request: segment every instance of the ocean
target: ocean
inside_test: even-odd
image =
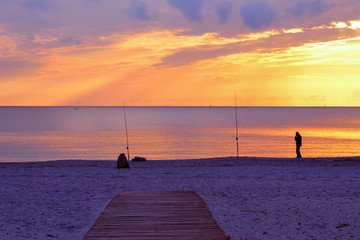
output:
[[[72,159],[101,160],[115,160],[119,154],[123,152],[127,154],[126,148],[127,144],[124,111],[124,107],[0,107],[0,162],[21,162]],[[297,130],[303,137],[302,155],[307,158],[357,156],[360,152],[360,108],[352,107],[237,107],[239,156],[271,157],[288,158],[296,157],[294,136]],[[130,157],[138,156],[144,157],[150,160],[169,160],[237,156],[237,151],[235,107],[125,107]]]

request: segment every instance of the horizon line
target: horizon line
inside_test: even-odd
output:
[[[76,108],[83,107],[175,107],[173,108],[180,107],[203,107],[210,108],[215,107],[213,108],[222,107],[230,107],[235,108],[233,107],[242,108],[277,108],[275,107],[282,108],[335,108],[355,108],[360,107],[360,106],[354,106],[338,105],[340,106],[333,105],[329,106],[325,105],[297,106],[283,105],[278,106],[264,105],[251,106],[247,105],[233,106],[235,105],[229,106],[231,105],[124,105],[71,105],[0,105],[0,107],[72,107]]]

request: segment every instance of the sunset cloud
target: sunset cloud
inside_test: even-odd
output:
[[[231,13],[233,5],[232,3],[228,1],[221,2],[223,3],[218,4],[216,10],[219,17],[221,23],[224,24],[228,21],[229,15]]]
[[[202,19],[201,13],[204,2],[204,0],[167,0],[169,5],[176,8],[180,10],[186,18],[192,21],[199,21],[199,23]]]
[[[109,0],[60,1],[28,0],[15,1],[1,0],[0,5],[0,89],[0,105],[120,105],[124,96],[130,105],[208,105],[210,100],[215,105],[231,105],[233,100],[230,96],[235,86],[241,93],[241,105],[359,105],[360,101],[353,97],[353,92],[357,93],[360,58],[360,19],[356,13],[360,11],[360,1],[320,0],[273,1],[263,0]]]
[[[127,11],[129,15],[130,16],[140,20],[146,21],[150,20],[150,17],[148,15],[147,11],[147,7],[144,2],[143,2],[139,0],[132,0],[131,2],[130,0],[130,5]]]
[[[32,10],[33,11],[38,10],[45,11],[50,9],[50,5],[44,0],[26,0],[24,4],[24,8],[28,10]]]
[[[0,59],[0,67],[1,77],[0,82],[8,81],[12,81],[14,78],[21,77],[27,74],[33,74],[35,69],[41,65],[40,63],[37,63],[33,61],[23,60],[18,59],[14,58],[7,58],[5,59]]]
[[[264,1],[246,1],[242,6],[240,10],[240,13],[244,21],[244,24],[249,27],[256,29],[259,29],[265,26],[270,26],[271,22],[275,19],[276,15],[276,13],[274,9],[271,5]]]
[[[301,0],[303,1],[298,1],[291,9],[292,14],[296,17],[302,17],[306,15],[313,17],[323,13],[327,11],[331,8],[335,6],[335,4],[329,4],[322,0],[305,1]]]

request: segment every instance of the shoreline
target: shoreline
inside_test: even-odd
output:
[[[220,161],[229,160],[235,160],[242,161],[246,160],[261,161],[302,161],[306,162],[311,161],[360,161],[360,156],[347,156],[325,157],[305,157],[301,158],[291,157],[269,157],[247,156],[238,156],[240,157],[232,156],[223,156],[225,157],[196,158],[186,159],[167,159],[163,160],[153,159],[145,161],[145,163],[151,162],[165,162],[188,161],[201,161],[222,160]],[[0,165],[3,164],[13,164],[40,163],[59,162],[72,161],[95,162],[116,162],[116,159],[76,159],[70,158],[66,159],[58,158],[54,158],[54,159],[34,161],[0,161]],[[144,163],[144,162],[129,161],[129,163],[133,163],[138,164]]]
[[[0,213],[0,239],[82,239],[113,196],[120,192],[143,191],[195,191],[203,198],[214,218],[231,239],[350,239],[360,235],[360,204],[357,200],[360,196],[360,157],[312,158],[297,159],[293,158],[227,157],[223,158],[177,160],[150,160],[146,162],[129,162],[137,170],[116,170],[116,160],[65,160],[34,162],[22,162],[0,163]]]

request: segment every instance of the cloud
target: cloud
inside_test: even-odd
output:
[[[311,17],[314,17],[325,12],[334,6],[334,4],[328,4],[323,1],[323,0],[316,0],[312,1],[300,1],[298,2],[290,9],[293,15],[293,16],[298,17],[296,18],[302,17],[307,15]]]
[[[204,0],[167,0],[168,4],[172,7],[179,9],[187,19],[192,20],[190,21],[200,22],[202,21],[201,12],[204,2]]]
[[[87,0],[87,2],[92,3],[104,3],[103,0]]]
[[[231,41],[226,41],[223,38],[221,42],[197,39],[196,41],[193,40],[194,45],[185,46],[177,49],[167,56],[162,57],[162,62],[154,66],[169,67],[173,67],[190,65],[199,61],[208,60],[235,54],[251,53],[256,54],[262,53],[273,57],[268,58],[272,63],[272,67],[281,64],[285,61],[289,64],[298,64],[300,63],[308,65],[312,58],[305,58],[301,51],[314,51],[318,47],[313,42],[318,42],[319,49],[335,48],[346,43],[346,40],[340,41],[339,36],[343,39],[351,39],[358,40],[357,32],[350,29],[336,29],[329,25],[323,25],[321,30],[314,28],[283,29],[282,31],[264,31],[264,32],[239,35],[235,38],[231,38]],[[320,61],[341,61],[338,56],[332,59],[324,58]],[[295,51],[298,55],[291,56]],[[302,58],[302,63],[297,60]],[[290,55],[286,55],[291,51],[293,51]],[[309,42],[309,46],[305,45]],[[316,61],[319,62],[318,58]]]
[[[271,36],[265,36],[255,40],[243,41],[239,40],[238,42],[227,43],[214,45],[209,44],[207,45],[199,45],[181,48],[176,52],[170,55],[163,57],[161,63],[154,66],[170,67],[185,66],[199,61],[204,60],[214,59],[220,57],[234,54],[245,53],[251,52],[258,48],[266,48],[267,44],[276,44],[277,41],[275,40],[268,43],[265,40]]]
[[[10,57],[12,58],[6,58],[0,59],[0,71],[3,77],[0,81],[1,82],[8,81],[6,80],[10,77],[23,77],[21,76],[32,74],[35,70],[36,68],[41,66],[42,64],[37,63],[26,60],[21,60],[14,58]]]
[[[50,6],[43,0],[26,0],[26,2],[24,4],[24,8],[28,10],[40,10],[45,11],[50,9]]]
[[[269,26],[271,23],[276,17],[276,13],[273,7],[269,4],[264,1],[249,1],[245,3],[241,6],[240,13],[245,25],[251,28],[256,29],[260,29],[260,28]]]
[[[150,16],[149,18],[147,11],[147,7],[146,4],[139,0],[130,0],[130,5],[128,9],[127,8],[128,15],[132,17],[143,21],[147,21],[150,20]]]
[[[218,4],[216,11],[219,17],[221,23],[224,24],[227,22],[229,14],[231,13],[232,8],[233,4],[230,2],[226,1],[219,5]]]
[[[7,57],[16,56],[17,52],[17,44],[15,40],[8,36],[4,35],[0,35],[0,59],[3,57]]]
[[[156,65],[156,66],[160,66],[173,67],[189,65],[189,64],[202,60],[211,59],[216,58],[223,55],[229,54],[230,53],[223,48],[199,47],[190,47],[181,50],[171,55],[167,56],[162,59],[162,63]]]

